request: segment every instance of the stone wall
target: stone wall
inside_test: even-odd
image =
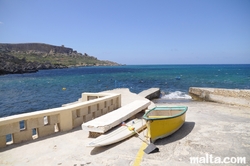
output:
[[[160,98],[161,92],[159,88],[152,88],[145,90],[139,93],[138,95],[148,99],[151,100],[155,99]]]
[[[189,95],[193,98],[191,99],[197,100],[208,101],[222,103],[250,107],[250,90],[238,89],[230,89],[212,88],[204,88],[194,87],[190,87],[189,90]]]
[[[23,142],[46,136],[51,135],[58,132],[62,132],[69,131],[76,127],[80,126],[81,124],[96,118],[107,113],[117,109],[121,107],[121,94],[91,93],[82,93],[82,101],[75,103],[56,108],[27,113],[0,118],[0,148],[4,147],[10,144],[20,143]]]

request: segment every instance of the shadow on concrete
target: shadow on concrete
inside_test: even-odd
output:
[[[195,125],[195,122],[185,122],[181,128],[173,134],[165,138],[157,140],[154,144],[157,145],[165,145],[169,143],[177,141],[187,136],[193,129]],[[122,143],[128,139],[130,138],[128,138],[120,142],[110,145],[101,147],[97,147],[93,148],[93,149],[90,154],[93,155],[94,155],[105,152],[105,151],[110,149],[121,143]]]
[[[0,152],[1,152],[13,149],[14,148],[20,147],[26,145],[41,141],[55,137],[66,134],[72,133],[76,131],[81,130],[81,126],[79,126],[69,131],[65,132],[62,131],[54,133],[50,135],[42,137],[38,137],[38,138],[32,140],[26,141],[19,143],[7,145],[6,147],[2,148],[0,148]]]
[[[121,142],[120,142],[113,144],[101,147],[97,147],[93,148],[93,149],[90,154],[93,155],[97,155],[97,154],[105,152],[105,151],[110,149],[123,142],[122,140]]]
[[[123,140],[116,143],[105,146],[99,147],[94,147],[90,154],[93,155],[94,155],[105,152],[105,151],[110,149],[118,145],[131,138],[130,136],[129,138],[127,138]],[[117,128],[119,127],[115,127],[115,128],[111,130],[108,132],[107,133],[111,132]],[[133,134],[132,138],[134,136]]]
[[[157,145],[165,145],[179,140],[185,137],[194,129],[195,123],[196,122],[185,122],[181,128],[171,135],[167,137],[160,139],[156,140],[154,144]]]

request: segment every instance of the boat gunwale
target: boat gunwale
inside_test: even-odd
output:
[[[143,115],[143,119],[147,120],[145,121],[154,120],[160,120],[167,119],[171,119],[181,116],[186,113],[186,112],[188,109],[188,107],[187,106],[183,106],[167,107],[162,107],[156,106],[158,107],[155,107],[147,112]],[[156,110],[157,108],[166,109],[180,109],[181,111],[180,113],[172,116],[160,116],[156,118],[155,117],[153,118],[148,117],[148,114],[151,112]],[[162,111],[164,111],[163,109]]]

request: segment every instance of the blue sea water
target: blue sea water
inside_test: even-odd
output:
[[[244,65],[135,65],[104,67],[83,67],[62,69],[42,70],[36,73],[20,74],[6,75],[0,76],[0,117],[8,116],[23,113],[58,107],[64,104],[78,100],[83,92],[98,92],[118,88],[129,88],[131,92],[138,93],[146,89],[153,87],[157,87],[161,89],[162,95],[162,99],[168,100],[181,99],[191,99],[188,95],[189,87],[210,87],[219,88],[242,89],[250,89],[250,64]]]

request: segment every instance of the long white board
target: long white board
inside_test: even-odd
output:
[[[146,124],[144,120],[142,119],[135,119],[126,123],[127,126],[121,126],[116,129],[112,130],[112,131],[102,135],[96,138],[87,145],[87,146],[92,147],[99,147],[108,145],[116,143],[132,136],[135,134],[136,134],[133,130],[131,131],[128,126],[133,127],[134,127],[137,132],[142,130],[142,129],[146,128]]]
[[[143,99],[145,100],[136,100],[117,109],[94,119],[89,121],[82,124],[82,129],[86,131],[101,133],[105,133],[110,130],[114,127],[118,125],[122,122],[127,120],[133,116],[137,114],[143,110],[147,109],[151,102],[149,100]]]

